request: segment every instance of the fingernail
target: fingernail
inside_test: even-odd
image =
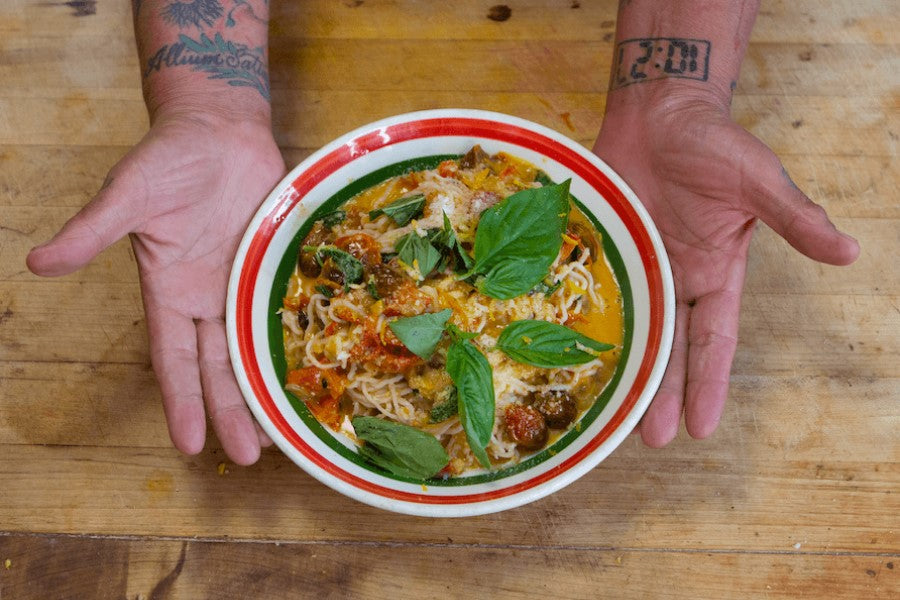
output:
[[[859,245],[859,244],[858,240],[854,237],[848,234],[843,232],[839,232],[844,238],[852,242],[857,245]]]

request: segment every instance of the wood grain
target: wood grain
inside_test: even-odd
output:
[[[398,38],[429,39],[489,39],[530,40],[534,39],[595,41],[614,31],[617,2],[610,0],[572,2],[568,0],[523,0],[509,4],[513,10],[509,20],[499,23],[486,18],[491,4],[475,0],[461,0],[451,3],[396,2],[389,0],[346,1],[314,0],[295,2],[288,0],[270,0],[273,42],[284,38],[381,40]],[[773,0],[764,2],[757,19],[752,38],[760,42],[796,43],[865,44],[871,46],[896,43],[890,34],[900,28],[900,19],[891,3],[880,0],[843,1],[831,3],[826,11],[817,0]],[[73,11],[62,3],[34,3],[27,0],[7,0],[0,8],[0,31],[22,37],[42,35],[72,39],[101,35],[127,37],[131,27],[131,7],[126,3],[107,3],[91,18],[73,19]]]
[[[505,597],[595,598],[599,595],[624,599],[713,597],[722,599],[827,597],[831,599],[891,598],[899,583],[894,556],[833,556],[802,552],[754,555],[727,553],[661,554],[625,549],[548,549],[528,547],[484,546],[473,549],[449,543],[433,545],[426,556],[419,547],[406,545],[225,543],[187,540],[75,539],[58,536],[0,536],[0,557],[11,557],[10,569],[0,569],[0,589],[13,598],[33,598],[59,589],[62,582],[74,597],[117,600],[122,598],[173,599],[237,597],[322,598],[376,598],[419,599],[424,588],[443,598],[481,598],[488,588]],[[699,582],[689,590],[683,583],[687,580]],[[470,566],[476,561],[482,568],[473,573]]]
[[[896,161],[900,119],[899,13],[890,1],[764,0],[733,101],[733,117],[777,151],[792,179],[862,243],[863,253],[856,265],[843,269],[819,265],[799,255],[762,223],[751,246],[730,397],[719,429],[709,441],[692,441],[683,433],[665,450],[649,450],[633,435],[611,457],[570,487],[531,505],[496,515],[449,521],[405,517],[365,507],[322,486],[273,448],[251,469],[230,465],[212,434],[203,453],[187,458],[171,448],[152,370],[134,257],[127,240],[117,243],[81,272],[55,280],[36,279],[23,265],[28,249],[46,239],[94,195],[108,171],[147,130],[128,2],[96,2],[94,14],[78,15],[78,3],[4,0],[0,10],[0,404],[0,598],[384,597],[418,598],[439,593],[445,597],[676,598],[894,598],[900,596],[900,493],[900,271],[894,267],[900,246],[900,172]],[[367,121],[409,110],[454,106],[492,109],[531,119],[591,146],[602,121],[617,5],[614,1],[526,0],[508,3],[512,16],[502,23],[486,18],[491,2],[302,1],[270,0],[274,130],[288,165],[296,164],[324,143]]]
[[[406,517],[363,506],[326,488],[302,472],[275,450],[267,451],[259,465],[249,470],[228,465],[226,475],[217,473],[224,456],[215,446],[198,457],[181,457],[169,448],[2,445],[4,460],[0,472],[6,484],[0,494],[0,507],[8,530],[91,534],[193,536],[248,539],[438,543],[449,537],[462,544],[492,543],[549,547],[630,547],[691,550],[789,551],[795,543],[816,552],[900,552],[896,520],[900,505],[896,492],[897,453],[888,433],[871,440],[865,457],[839,452],[865,445],[858,439],[839,441],[844,430],[861,421],[875,429],[897,419],[897,414],[871,418],[867,409],[885,401],[885,386],[868,390],[869,397],[851,399],[858,410],[825,409],[815,414],[789,406],[775,414],[725,425],[722,439],[698,449],[683,437],[663,454],[647,450],[634,438],[601,465],[573,485],[533,505],[495,515],[448,521]],[[734,402],[733,414],[745,416],[755,398],[747,397],[748,408]],[[797,426],[786,433],[770,423],[795,422]],[[792,389],[808,389],[798,383]]]

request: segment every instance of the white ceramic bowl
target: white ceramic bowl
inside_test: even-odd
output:
[[[539,499],[567,485],[600,463],[635,427],[658,388],[669,357],[674,325],[674,290],[668,261],[659,235],[635,194],[605,163],[577,143],[544,126],[502,114],[469,110],[434,110],[398,115],[360,128],[323,147],[291,171],[267,198],[250,224],[239,248],[229,283],[226,318],[232,364],[246,401],[264,430],[290,459],[324,484],[359,501],[391,511],[426,516],[469,516],[508,509]],[[280,318],[276,315],[296,256],[300,227],[322,203],[335,204],[365,188],[404,170],[411,160],[463,153],[478,143],[490,154],[502,150],[532,162],[556,182],[571,178],[571,193],[600,225],[605,250],[623,290],[626,334],[619,368],[593,408],[582,417],[580,429],[573,428],[551,446],[517,466],[491,473],[430,483],[410,483],[375,471],[359,458],[348,440],[320,426],[303,405],[283,390],[285,371]]]

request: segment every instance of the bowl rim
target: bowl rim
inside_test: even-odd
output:
[[[361,126],[325,145],[288,172],[262,203],[249,224],[237,250],[229,281],[226,302],[226,330],[233,369],[242,393],[256,420],[280,449],[296,464],[325,485],[361,502],[391,511],[423,516],[471,516],[509,509],[544,497],[571,483],[596,466],[623,441],[637,424],[658,389],[670,355],[674,330],[675,310],[674,287],[670,266],[661,238],[646,210],[632,190],[605,162],[576,142],[549,128],[520,118],[496,112],[466,109],[438,109],[399,114]],[[305,444],[299,434],[284,422],[276,424],[257,396],[267,394],[260,377],[252,383],[243,356],[254,356],[248,307],[239,314],[238,305],[246,306],[255,286],[258,269],[248,278],[243,277],[249,255],[261,261],[274,232],[294,206],[324,179],[309,171],[325,163],[336,171],[368,152],[409,139],[461,135],[482,139],[491,137],[492,128],[508,128],[528,137],[540,138],[607,183],[617,193],[649,247],[640,253],[648,279],[653,275],[657,289],[648,281],[649,293],[657,292],[658,306],[650,306],[658,318],[649,333],[648,349],[654,346],[655,358],[648,363],[645,357],[641,358],[642,381],[635,380],[631,385],[638,395],[622,416],[623,405],[603,429],[613,428],[603,439],[580,452],[566,468],[522,489],[502,488],[498,491],[475,494],[477,500],[440,502],[426,494],[400,494],[390,498],[372,489],[381,487],[365,480],[351,481],[335,475],[332,468],[340,469],[325,458],[298,460],[296,442]],[[259,235],[265,229],[269,236],[263,247],[259,248]],[[296,185],[304,175],[312,175],[300,191]],[[580,178],[586,173],[571,168]],[[295,437],[292,443],[287,437],[292,431]]]

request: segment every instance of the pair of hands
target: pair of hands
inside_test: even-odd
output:
[[[284,174],[284,165],[267,121],[236,122],[206,113],[181,113],[157,118],[147,135],[111,171],[102,191],[48,242],[32,250],[27,259],[30,270],[44,276],[64,275],[80,268],[124,235],[130,234],[139,269],[154,369],[158,377],[171,438],[180,451],[193,455],[204,447],[207,414],[227,454],[236,464],[249,465],[258,459],[261,447],[271,443],[249,414],[231,370],[224,329],[225,292],[231,264],[243,232],[262,199]],[[688,432],[695,437],[707,437],[718,425],[727,392],[730,368],[736,345],[739,308],[748,248],[756,218],[763,220],[797,249],[817,261],[848,265],[859,253],[855,240],[837,231],[822,210],[793,185],[776,157],[765,145],[730,120],[726,107],[686,97],[652,107],[618,107],[608,112],[593,150],[628,182],[647,207],[661,233],[672,265],[678,305],[673,353],[662,385],[638,428],[648,446],[662,447],[676,435],[683,412]]]

